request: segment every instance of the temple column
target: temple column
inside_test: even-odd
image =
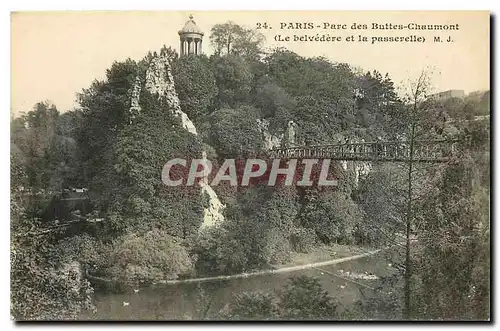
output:
[[[194,40],[192,39],[190,39],[189,46],[189,54],[193,54],[194,52]]]
[[[202,54],[202,41],[204,33],[197,27],[192,15],[190,15],[188,20],[182,29],[178,31],[179,37],[181,41],[181,48],[180,55],[183,56],[194,55],[198,55]]]

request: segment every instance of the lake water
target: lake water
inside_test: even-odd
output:
[[[237,293],[260,291],[268,292],[283,287],[291,276],[305,275],[317,277],[326,291],[339,302],[339,310],[350,306],[361,297],[359,286],[353,283],[315,269],[309,269],[282,274],[264,275],[226,281],[215,281],[196,284],[187,284],[161,285],[138,288],[138,293],[134,292],[134,288],[128,288],[122,293],[114,293],[102,291],[96,291],[94,301],[97,311],[93,313],[85,313],[81,319],[104,320],[159,320],[200,319],[200,312],[195,308],[204,307],[209,307],[205,316],[209,318],[221,310]],[[386,276],[390,270],[387,263],[391,263],[390,253],[380,253],[376,255],[320,268],[339,275],[339,270],[361,273],[367,272],[380,276]],[[377,285],[378,280],[356,280],[356,281],[373,287]],[[362,288],[363,292],[371,290]],[[200,292],[205,293],[202,297]],[[124,302],[129,304],[124,306]]]

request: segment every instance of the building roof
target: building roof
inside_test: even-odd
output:
[[[202,35],[204,34],[196,24],[194,20],[192,15],[190,15],[188,20],[185,25],[179,32],[180,36],[181,34],[194,33]]]

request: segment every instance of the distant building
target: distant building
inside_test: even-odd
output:
[[[180,57],[192,54],[198,55],[202,54],[202,42],[204,33],[200,29],[196,24],[194,20],[192,15],[190,15],[188,20],[183,28],[178,32],[180,39]]]
[[[462,98],[462,100],[465,96],[465,94],[464,90],[447,90],[449,91],[445,91],[434,94],[429,96],[430,99],[439,100],[444,100],[452,98]]]

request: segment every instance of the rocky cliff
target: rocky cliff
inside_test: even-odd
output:
[[[175,89],[175,85],[169,60],[166,54],[161,54],[153,57],[146,72],[144,87],[148,92],[158,97],[158,99],[164,99],[174,115],[180,118],[183,128],[194,135],[198,135],[195,125],[181,109],[179,99]],[[225,207],[221,202],[213,189],[209,185],[206,177],[199,181],[201,193],[209,197],[209,205],[204,210],[204,217],[202,227],[213,225],[224,220],[223,211]],[[139,98],[142,82],[138,76],[131,92],[131,104],[130,111],[133,118],[136,113],[141,111],[139,103]],[[202,152],[201,159],[207,162],[206,152]]]

